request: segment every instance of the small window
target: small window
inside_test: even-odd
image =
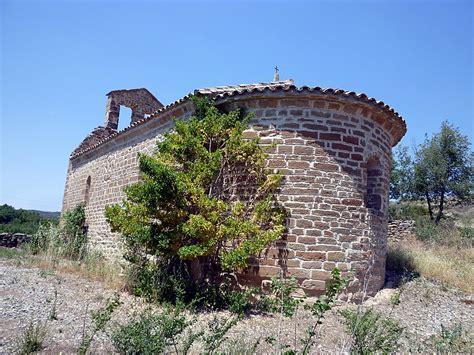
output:
[[[376,157],[371,157],[367,163],[367,182],[366,203],[366,207],[372,209],[380,211],[382,207],[382,190],[383,192],[382,180],[381,182],[383,176],[380,162]]]
[[[88,205],[89,203],[90,196],[91,180],[91,176],[88,176],[87,180],[86,181],[85,196],[85,200],[84,198],[85,205]]]

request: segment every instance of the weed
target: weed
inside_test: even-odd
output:
[[[471,248],[474,247],[474,228],[469,226],[464,226],[459,228],[459,232],[461,240],[465,245]]]
[[[223,345],[222,352],[224,354],[232,354],[247,355],[258,354],[257,349],[261,341],[260,336],[256,341],[250,342],[243,338],[238,339],[229,341],[227,344]]]
[[[55,275],[53,274],[55,273],[50,270],[44,269],[40,269],[38,273],[41,278],[46,278],[49,276]]]
[[[50,312],[49,319],[50,320],[57,320],[57,308],[56,310],[57,304],[57,290],[55,287],[54,294],[54,298],[52,308]]]
[[[179,310],[166,310],[162,313],[157,315],[152,314],[148,311],[142,313],[138,319],[128,324],[121,326],[114,331],[112,335],[112,342],[117,351],[122,354],[152,354],[163,353],[171,347],[178,353],[178,338],[188,326],[192,323],[187,321],[184,315],[180,314]],[[183,346],[185,354],[200,335],[189,333]]]
[[[307,328],[306,335],[301,341],[303,348],[303,354],[308,354],[314,344],[314,337],[316,334],[316,328],[321,324],[326,312],[332,309],[334,302],[339,294],[344,290],[352,276],[351,274],[343,278],[338,268],[335,268],[331,273],[331,277],[326,284],[325,294],[316,300],[312,305],[307,307],[307,308],[316,319],[315,323]]]
[[[400,304],[400,300],[401,292],[402,291],[398,290],[397,291],[393,293],[390,297],[389,302],[390,304],[395,306]]]
[[[57,258],[61,257],[76,260],[82,259],[86,254],[87,237],[84,225],[85,221],[85,214],[83,205],[79,205],[70,211],[65,212],[59,225],[48,223],[41,225],[33,236],[28,246],[29,250],[32,254],[46,254]]]
[[[460,353],[465,351],[469,352],[471,346],[473,345],[471,340],[465,338],[461,322],[457,322],[450,327],[447,327],[442,324],[441,327],[441,332],[437,335],[431,337],[430,340],[433,344],[436,352],[441,353]]]
[[[295,314],[298,307],[304,300],[292,297],[292,295],[298,288],[298,284],[296,278],[286,279],[280,279],[276,277],[271,278],[270,295],[262,298],[258,303],[259,308],[264,311],[279,313],[286,317],[293,317]]]
[[[395,247],[389,244],[387,249],[386,260],[386,266],[387,270],[390,270],[402,274],[406,274],[414,271],[415,269],[413,257],[410,253],[407,253],[403,248]]]
[[[46,324],[40,323],[42,322],[35,323],[31,321],[23,334],[17,339],[16,346],[16,352],[19,354],[31,354],[39,351],[43,349],[43,344],[46,334]]]
[[[344,318],[349,332],[352,336],[352,352],[359,354],[380,353],[390,353],[396,351],[398,344],[398,340],[403,330],[396,321],[388,318],[384,318],[381,314],[371,309],[363,310],[360,307],[357,311],[349,309],[338,311]]]
[[[258,292],[258,288],[251,288],[241,291],[230,291],[226,296],[226,303],[229,311],[236,314],[245,314],[249,312],[253,308],[255,304],[252,300]]]
[[[226,335],[231,328],[239,322],[241,318],[238,316],[232,316],[225,319],[219,319],[216,315],[212,320],[208,322],[209,331],[203,334],[202,338],[204,345],[204,349],[206,354],[213,354],[226,339],[225,335]]]
[[[27,252],[23,249],[17,248],[12,248],[0,247],[0,258],[11,259],[19,258],[20,257],[25,255],[26,253]]]
[[[103,331],[105,327],[110,320],[112,315],[115,310],[121,303],[117,293],[112,299],[108,300],[105,307],[98,310],[92,314],[93,325],[92,328],[88,334],[83,329],[83,335],[81,343],[78,350],[78,354],[85,355],[91,344],[95,336],[98,332]]]

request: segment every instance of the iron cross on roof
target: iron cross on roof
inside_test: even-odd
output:
[[[273,82],[277,82],[280,81],[279,76],[279,70],[278,66],[275,66],[275,72],[273,80]]]

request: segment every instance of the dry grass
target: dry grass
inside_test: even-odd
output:
[[[457,288],[468,293],[474,293],[474,248],[463,248],[451,245],[441,244],[430,244],[413,239],[408,240],[404,240],[402,244],[390,244],[387,253],[387,265],[389,269],[399,270],[414,271],[429,279],[438,281],[449,286]]]
[[[126,285],[126,279],[123,271],[123,267],[117,263],[113,263],[104,259],[101,254],[92,253],[88,255],[83,259],[79,261],[62,258],[46,253],[42,253],[35,255],[30,254],[26,252],[10,253],[4,253],[0,252],[0,257],[13,260],[19,265],[26,267],[34,267],[42,269],[50,270],[61,273],[75,274],[88,280],[102,282],[105,287],[116,290],[124,290]]]

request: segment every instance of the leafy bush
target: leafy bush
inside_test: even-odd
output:
[[[248,289],[241,291],[230,290],[225,296],[225,302],[229,311],[236,314],[245,314],[249,312],[256,307],[254,302],[253,302],[256,296],[259,291],[257,288],[248,288]]]
[[[35,323],[31,321],[25,331],[21,336],[16,342],[16,352],[23,355],[35,353],[41,351],[43,348],[43,344],[46,334],[46,329],[45,324],[39,322]]]
[[[139,318],[126,325],[121,326],[112,333],[112,342],[117,351],[122,354],[154,354],[163,353],[172,346],[178,354],[178,340],[183,331],[190,326],[191,322],[187,321],[185,317],[177,311],[167,310],[160,314],[152,314],[148,312],[141,314]],[[192,344],[185,344],[189,348]]]
[[[138,296],[144,297],[151,302],[158,302],[169,303],[174,305],[182,303],[188,304],[192,301],[197,290],[196,286],[192,281],[188,269],[188,265],[177,258],[160,258],[155,260],[144,259],[141,263],[131,264],[128,269],[127,282],[128,289],[134,294]]]
[[[415,233],[418,239],[425,241],[436,241],[440,239],[442,228],[431,221],[427,216],[423,218],[417,218],[415,225]]]
[[[81,259],[86,255],[87,237],[85,226],[85,213],[83,205],[78,205],[73,210],[65,212],[59,225],[53,224],[44,224],[40,226],[37,232],[33,235],[29,244],[30,251],[34,254],[42,253],[77,260]]]
[[[287,279],[280,279],[276,277],[271,278],[270,295],[262,297],[257,303],[257,307],[262,311],[274,313],[279,313],[286,317],[292,317],[296,312],[298,307],[303,301],[303,299],[294,298],[292,295],[298,288],[298,283],[295,278]]]
[[[472,247],[474,244],[474,228],[469,226],[457,227],[452,219],[442,219],[439,224],[436,224],[427,217],[422,218],[417,218],[415,225],[415,233],[418,239],[422,241],[458,247]]]
[[[381,314],[371,309],[363,310],[360,308],[357,310],[346,309],[338,312],[343,316],[348,330],[352,337],[353,342],[351,351],[358,354],[383,353],[391,353],[396,351],[398,346],[398,341],[403,330],[396,321],[388,318],[384,318]]]
[[[142,177],[141,181],[125,189],[126,198],[121,205],[114,205],[106,208],[106,217],[113,230],[122,233],[126,245],[125,258],[134,265],[134,272],[137,279],[153,280],[152,285],[160,287],[156,281],[164,285],[163,290],[173,288],[178,284],[184,299],[194,299],[188,287],[191,261],[199,276],[192,286],[201,290],[211,288],[210,296],[214,291],[211,286],[220,284],[223,273],[246,267],[250,257],[258,256],[263,249],[282,236],[284,229],[284,213],[276,204],[273,193],[280,185],[281,175],[269,173],[265,167],[266,152],[256,139],[246,139],[243,134],[251,117],[241,115],[239,111],[224,113],[220,112],[206,100],[195,98],[196,115],[185,121],[175,121],[175,131],[165,133],[164,141],[158,142],[157,153],[152,156],[140,155],[139,166]],[[139,281],[135,288],[139,293],[150,294],[156,291],[148,290],[147,282]],[[159,299],[168,294],[159,290],[155,293]],[[163,265],[168,273],[159,272]],[[154,272],[160,273],[155,277]]]
[[[79,205],[71,210],[64,213],[62,217],[62,225],[63,243],[66,247],[65,250],[65,256],[72,259],[80,259],[86,254],[87,233],[85,225],[85,210],[83,205]]]
[[[419,218],[428,216],[428,209],[424,206],[420,204],[411,202],[412,203],[403,202],[399,203],[389,203],[389,215],[391,220],[415,220]]]

